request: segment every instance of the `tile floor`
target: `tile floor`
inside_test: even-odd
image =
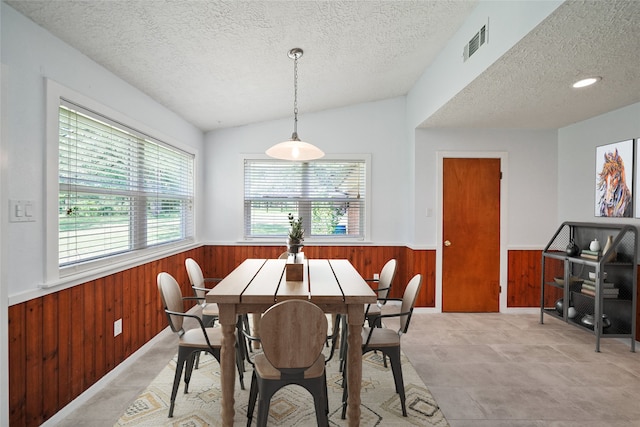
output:
[[[637,353],[630,352],[629,341],[610,338],[601,341],[601,353],[595,352],[595,337],[586,331],[545,316],[545,325],[539,324],[539,314],[520,314],[454,313],[436,314],[415,312],[408,333],[402,337],[402,348],[434,396],[452,427],[535,427],[542,426],[563,427],[640,426],[640,346]],[[176,337],[164,330],[162,337],[154,347],[92,398],[56,425],[63,426],[112,426],[127,407],[166,364],[176,351]]]

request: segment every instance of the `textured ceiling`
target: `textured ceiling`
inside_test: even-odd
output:
[[[555,129],[640,101],[640,1],[589,1],[565,2],[542,23],[433,115],[424,121],[421,127],[522,128]],[[581,89],[572,88],[572,83],[583,77],[599,76],[603,79],[596,85]]]
[[[305,54],[299,61],[299,109],[302,113],[389,98],[405,94],[476,5],[476,1],[218,1],[187,0],[71,1],[66,0],[42,1],[5,1],[38,24],[203,130],[240,125],[293,115],[293,61],[286,55],[292,47],[301,47]]]
[[[69,1],[5,0],[9,5],[204,131],[293,116],[293,63],[287,56],[288,49],[299,46],[306,52],[299,62],[299,108],[302,113],[405,95],[474,8],[478,1],[293,1],[109,0]],[[567,1],[533,31],[421,125],[427,127],[558,128],[640,100],[640,0],[606,1]],[[600,85],[580,93],[569,87],[574,78],[592,73],[604,77]]]

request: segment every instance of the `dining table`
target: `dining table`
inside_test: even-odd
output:
[[[250,313],[262,313],[276,303],[290,299],[305,299],[315,304],[328,314],[342,314],[347,316],[347,385],[349,391],[347,401],[347,421],[349,426],[360,426],[360,393],[362,377],[362,338],[361,333],[364,320],[365,305],[375,303],[377,298],[375,293],[347,259],[305,259],[294,264],[303,264],[302,280],[288,280],[287,269],[292,268],[293,263],[285,259],[251,259],[245,260],[206,294],[206,302],[217,303],[219,308],[219,323],[222,329],[222,342],[220,362],[221,404],[221,416],[223,426],[233,426],[235,411],[235,401],[236,365],[235,360],[236,327],[238,315]]]

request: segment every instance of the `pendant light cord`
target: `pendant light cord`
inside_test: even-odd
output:
[[[299,55],[295,53],[294,60],[294,138],[297,139],[297,124],[298,120],[297,116],[298,114],[297,95],[297,91],[298,69],[298,61]]]

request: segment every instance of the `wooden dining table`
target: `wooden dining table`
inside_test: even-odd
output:
[[[217,303],[219,307],[219,322],[222,328],[221,369],[221,390],[222,394],[221,409],[222,422],[224,426],[233,426],[235,412],[234,408],[235,402],[234,394],[236,369],[235,359],[236,325],[238,315],[248,313],[262,313],[275,303],[289,299],[305,299],[317,305],[326,313],[337,314],[346,314],[348,320],[347,383],[349,392],[347,402],[347,418],[349,426],[358,426],[360,421],[360,394],[362,375],[362,341],[361,332],[364,321],[364,304],[375,303],[377,296],[349,261],[344,259],[309,259],[303,261],[303,281],[286,281],[287,259],[247,259],[206,294],[206,302]]]

